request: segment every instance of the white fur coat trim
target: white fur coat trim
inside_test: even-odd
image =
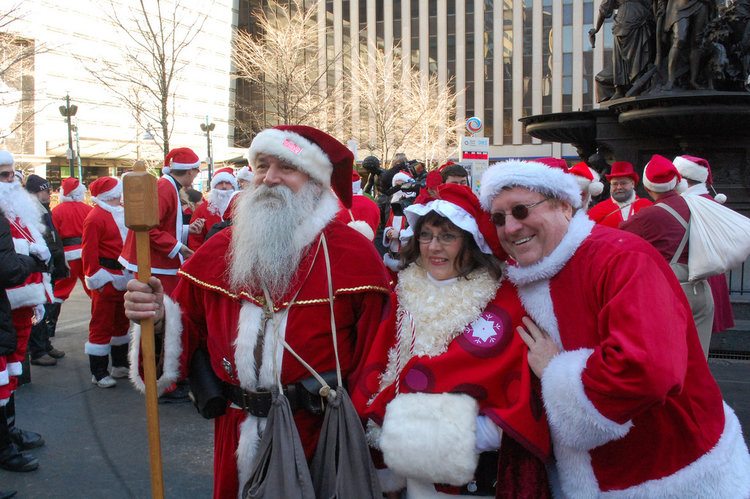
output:
[[[545,370],[542,376],[542,395],[548,415],[550,427],[556,440],[569,447],[586,451],[623,437],[627,434],[632,426],[632,421],[619,424],[607,418],[600,413],[585,394],[581,376],[592,353],[592,348],[561,352],[554,357]]]
[[[84,346],[84,354],[92,356],[108,356],[111,351],[111,344],[94,344],[87,341]]]
[[[11,362],[7,364],[8,371],[10,376],[21,376],[23,372],[23,364],[18,361],[14,361],[16,362]]]
[[[386,465],[397,474],[429,483],[445,483],[457,486],[464,485],[473,479],[479,456],[475,449],[476,418],[478,414],[478,402],[469,395],[445,393],[441,394],[411,393],[398,395],[387,405],[380,441],[380,445]]]
[[[545,279],[549,279],[556,275],[565,265],[575,253],[585,239],[589,236],[595,225],[583,211],[578,211],[571,220],[567,231],[559,244],[550,254],[534,264],[527,266],[508,266],[508,276],[511,281],[518,286]]]
[[[396,289],[399,304],[397,314],[400,327],[399,342],[390,349],[388,356],[388,364],[381,380],[381,389],[391,384],[396,378],[399,372],[412,356],[436,356],[445,352],[451,342],[470,324],[478,318],[488,303],[496,294],[501,281],[494,278],[484,269],[475,271],[469,274],[466,279],[460,278],[448,286],[441,286],[429,279],[426,270],[413,262],[409,267],[399,273],[399,282]],[[415,329],[415,336],[413,342],[411,330],[412,321]]]
[[[240,312],[237,337],[234,345],[235,349],[234,360],[239,383],[245,390],[270,389],[276,382],[277,377],[274,373],[273,367],[275,356],[277,370],[281,371],[284,348],[280,340],[285,337],[286,319],[286,309],[273,314],[265,324],[262,356],[258,377],[256,371],[254,350],[257,342],[264,313],[262,308],[250,302],[243,302]],[[240,426],[240,437],[236,451],[240,493],[249,477],[265,424],[265,418],[258,418],[248,414]],[[276,325],[278,323],[278,338],[276,338]]]
[[[564,497],[572,499],[596,497],[616,499],[650,499],[672,498],[731,499],[745,497],[750,497],[750,456],[743,437],[739,421],[730,407],[724,404],[725,426],[719,441],[711,450],[689,465],[666,477],[645,482],[623,490],[602,492],[596,481],[586,452],[586,460],[576,456],[581,452],[568,448],[556,446],[555,450]],[[566,467],[565,461],[573,465]],[[580,466],[587,463],[588,468]]]
[[[97,290],[101,288],[108,283],[114,281],[114,276],[109,272],[103,268],[99,268],[93,275],[85,277],[85,281],[88,288],[92,290]]]
[[[9,384],[9,372],[7,368],[7,367],[1,371],[0,372],[0,386],[3,386]]]
[[[13,288],[9,288],[5,290],[7,296],[12,310],[30,306],[34,306],[50,302],[53,293],[50,281],[50,275],[46,272],[42,274],[42,282],[27,284]]]
[[[126,331],[126,334],[118,336],[112,336],[110,340],[110,344],[111,346],[115,346],[128,345],[130,341],[130,333]]]
[[[64,253],[65,257],[65,261],[68,262],[75,260],[81,259],[82,251],[81,247],[77,249],[71,250],[66,250]]]
[[[181,336],[182,332],[182,314],[179,304],[173,301],[165,295],[164,300],[164,337],[162,358],[163,362],[163,371],[157,382],[157,391],[160,395],[173,383],[178,381],[180,373],[179,363],[182,352]],[[140,361],[140,351],[141,329],[139,324],[133,323],[129,349],[130,371],[130,380],[138,390],[145,393],[145,385],[139,373]]]

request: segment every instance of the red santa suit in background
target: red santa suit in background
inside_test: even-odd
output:
[[[351,207],[347,208],[342,204],[340,204],[340,209],[336,216],[336,219],[358,231],[371,241],[374,240],[380,220],[380,212],[378,206],[373,200],[366,196],[362,195],[361,182],[361,178],[357,172],[353,170],[352,181],[352,198]]]
[[[695,194],[714,200],[723,205],[726,201],[726,196],[720,193],[714,197],[709,194],[707,186],[713,186],[713,180],[710,165],[705,159],[687,155],[675,157],[673,163],[684,179],[688,179],[698,183],[685,189],[683,195]],[[735,326],[732,304],[730,300],[727,279],[724,273],[707,278],[714,301],[714,313],[712,329],[712,333],[722,332]]]
[[[723,403],[721,393],[705,361],[685,295],[667,262],[651,245],[635,235],[596,225],[582,213],[576,213],[557,247],[549,255],[528,266],[509,266],[508,277],[518,288],[522,303],[531,317],[562,350],[551,359],[542,376],[542,393],[551,431],[562,496],[574,498],[612,497],[633,498],[693,497],[732,498],[750,496],[750,458],[738,420],[731,408]],[[504,186],[518,186],[552,195],[576,208],[580,202],[578,186],[553,174],[551,169],[526,162],[504,162],[490,168],[482,178],[482,205],[488,207]]]
[[[416,197],[416,193],[410,192],[405,192],[400,190],[391,195],[391,207],[390,214],[383,231],[383,245],[387,250],[383,257],[384,262],[394,281],[400,265],[399,255],[401,244],[401,235],[407,228],[407,220],[402,211],[405,206],[400,202],[405,198]],[[393,187],[403,184],[412,180],[411,176],[402,171],[393,176],[392,183]],[[401,208],[400,212],[395,214],[393,206],[397,203]]]
[[[211,190],[208,194],[208,200],[197,207],[192,216],[192,220],[201,219],[205,220],[201,233],[189,234],[188,241],[188,245],[193,251],[202,245],[210,229],[216,224],[225,221],[225,214],[235,194],[238,190],[238,185],[237,180],[231,167],[228,167],[217,170],[211,180]],[[231,189],[227,190],[217,189],[217,185],[223,182],[231,184]]]
[[[25,255],[33,255],[45,262],[49,261],[51,255],[42,235],[46,229],[42,219],[41,205],[15,180],[13,183],[0,183],[0,207],[9,221],[16,252]],[[53,294],[49,272],[32,272],[22,285],[5,289],[12,309],[12,320],[17,336],[17,348],[14,354],[6,357],[10,378],[8,388],[12,393],[18,385],[18,378],[22,373],[22,363],[26,355],[29,337],[36,308],[53,300]],[[39,311],[37,318],[41,319],[43,312]]]
[[[643,198],[637,196],[634,189],[629,199],[622,202],[616,201],[611,197],[596,204],[588,210],[588,216],[596,223],[614,228],[618,228],[621,223],[627,220],[641,209],[653,204],[650,200]],[[623,161],[616,161],[612,165],[610,174],[605,175],[606,179],[611,182],[612,179],[624,177],[631,178],[637,187],[640,178],[630,163]]]
[[[65,259],[70,271],[70,276],[57,280],[54,284],[54,299],[56,303],[62,303],[69,297],[78,279],[81,283],[85,292],[89,295],[89,291],[85,283],[81,255],[83,222],[93,207],[83,202],[86,188],[76,177],[69,177],[62,181],[60,190],[59,203],[51,210],[52,220],[62,240],[65,252]],[[59,307],[57,307],[57,315],[59,315]]]
[[[151,254],[151,273],[159,278],[167,292],[173,290],[177,282],[177,273],[184,260],[180,250],[183,245],[187,245],[189,226],[183,223],[183,208],[179,194],[181,186],[169,173],[170,169],[181,170],[188,170],[200,167],[200,161],[197,155],[188,148],[175,148],[165,158],[164,174],[157,182],[157,190],[159,214],[159,226],[149,231]],[[135,233],[129,230],[125,242],[122,253],[119,260],[123,267],[133,273],[137,272],[137,265]]]
[[[107,201],[119,201],[122,194],[122,184],[118,179],[111,177],[100,177],[89,186],[95,206],[84,222],[82,259],[87,284],[91,290],[91,318],[89,326],[89,335],[84,350],[89,357],[93,383],[102,388],[112,387],[116,384],[115,378],[126,378],[129,372],[127,359],[129,322],[124,313],[124,295],[127,282],[132,278],[132,274],[123,268],[117,259],[121,253],[127,230],[124,224],[124,208],[119,205],[110,205]],[[112,361],[112,372],[107,371],[111,353]]]
[[[374,246],[365,238],[334,219],[339,207],[338,201],[330,189],[331,185],[345,206],[350,204],[352,155],[345,146],[323,132],[304,126],[279,126],[257,134],[249,150],[250,163],[255,164],[256,156],[262,153],[278,157],[296,167],[322,186],[321,199],[300,227],[287,229],[295,231],[295,244],[302,257],[288,290],[270,305],[261,289],[232,289],[228,281],[232,232],[240,227],[243,201],[253,199],[243,195],[234,208],[234,226],[211,237],[180,270],[180,281],[170,299],[165,298],[163,372],[157,384],[162,389],[188,374],[193,353],[200,347],[207,348],[213,370],[223,382],[246,391],[267,390],[276,385],[273,367],[275,361],[280,370],[281,384],[288,385],[310,377],[310,373],[278,343],[274,324],[278,324],[280,334],[297,353],[319,373],[335,369],[329,299],[329,271],[335,300],[334,313],[342,373],[352,387],[362,374],[362,360],[382,319],[388,293],[387,276]],[[214,473],[214,498],[235,498],[248,479],[265,420],[233,404],[215,422]],[[323,418],[298,409],[294,417],[307,457],[312,458]],[[131,377],[142,390],[143,385],[138,375],[140,327],[135,325],[131,353]],[[324,245],[330,254],[330,268],[326,263]],[[256,344],[263,346],[257,353],[261,364],[256,366]]]

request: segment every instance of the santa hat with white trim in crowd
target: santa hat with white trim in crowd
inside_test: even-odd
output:
[[[494,198],[505,188],[521,187],[534,192],[538,192],[548,197],[562,200],[575,208],[581,208],[581,192],[578,184],[574,177],[560,168],[551,167],[542,163],[517,159],[513,159],[493,164],[483,175],[480,184],[480,199],[482,207],[488,212]]]
[[[86,188],[77,177],[68,177],[61,182],[59,201],[61,202],[70,202],[75,201],[80,202],[84,199]]]
[[[198,156],[192,149],[185,147],[172,149],[165,157],[164,162],[163,173],[167,174],[174,170],[189,170],[199,168],[201,162]]]
[[[225,167],[215,171],[210,183],[211,189],[214,189],[218,184],[222,182],[226,182],[230,183],[235,191],[239,189],[236,175],[235,177],[234,170],[230,167]]]
[[[353,169],[352,174],[352,190],[353,194],[362,194],[361,178],[357,171]]]
[[[0,150],[0,166],[11,165],[9,166],[14,166],[14,156],[9,151],[5,150]]]
[[[644,168],[643,182],[644,187],[653,192],[662,193],[670,191],[676,188],[681,179],[681,176],[674,164],[667,158],[658,154],[654,154]]]
[[[592,169],[584,162],[579,162],[569,169],[568,168],[568,173],[573,175],[583,193],[587,193],[594,197],[600,195],[603,191],[603,185],[600,179],[599,173]]]
[[[100,177],[90,184],[89,191],[94,199],[100,201],[107,201],[115,199],[119,199],[122,195],[122,181],[114,177],[104,176],[106,177]]]
[[[354,159],[352,152],[338,140],[324,132],[312,127],[301,125],[280,125],[262,131],[255,136],[248,151],[248,159],[251,166],[255,164],[258,154],[266,154],[274,156],[292,165],[326,188],[331,187],[347,209],[351,204],[352,196],[351,175]]]
[[[682,155],[674,158],[673,163],[683,178],[706,184],[706,186],[713,188],[713,181],[711,169],[709,162],[705,159],[688,155]],[[719,193],[717,194],[714,189],[715,194],[714,199],[722,205],[726,202],[726,195]]]
[[[238,181],[242,180],[245,181],[252,182],[254,175],[250,168],[248,166],[244,166],[237,172],[236,177]]]
[[[456,184],[442,184],[437,187],[437,198],[424,204],[412,204],[403,211],[411,227],[415,227],[419,219],[432,211],[448,219],[455,225],[470,234],[481,251],[487,254],[493,254],[499,258],[503,259],[507,256],[500,246],[495,227],[491,222],[489,213],[482,209],[478,199],[470,187]]]

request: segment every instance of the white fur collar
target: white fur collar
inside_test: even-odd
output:
[[[451,341],[480,315],[489,301],[493,299],[501,282],[484,269],[475,270],[464,279],[458,279],[450,286],[440,286],[430,279],[426,271],[415,263],[411,265],[399,273],[399,282],[396,289],[399,304],[397,313],[398,321],[398,344],[391,348],[387,367],[382,379],[381,388],[391,384],[402,368],[412,356],[436,356],[445,352]],[[415,332],[412,342],[412,324]]]
[[[124,207],[120,205],[111,205],[104,201],[102,201],[95,197],[91,199],[97,206],[110,213],[118,228],[123,242],[125,241],[127,235],[128,229],[125,225],[124,218]]]
[[[522,267],[517,265],[508,267],[508,277],[516,286],[521,286],[538,281],[552,278],[561,270],[592,231],[595,224],[584,212],[578,211],[572,219],[566,233],[560,243],[550,254],[534,264]]]
[[[319,204],[302,225],[299,226],[295,234],[295,246],[300,249],[305,247],[313,242],[323,229],[335,216],[339,209],[339,201],[329,189],[324,189]]]

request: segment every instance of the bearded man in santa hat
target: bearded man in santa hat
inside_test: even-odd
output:
[[[151,273],[158,275],[166,291],[171,292],[177,284],[177,272],[184,261],[194,253],[188,246],[188,235],[200,232],[203,228],[203,220],[197,220],[187,225],[183,223],[183,205],[179,195],[181,190],[190,187],[199,172],[200,159],[191,149],[182,147],[171,150],[165,157],[163,171],[164,175],[157,181],[157,188],[159,215],[159,225],[149,232],[151,247]],[[134,231],[129,231],[119,260],[123,267],[131,272],[137,272],[135,235]]]
[[[510,256],[507,272],[532,320],[524,318],[525,327],[516,328],[529,349],[529,366],[541,380],[543,401],[551,430],[560,497],[576,498],[615,497],[642,498],[689,497],[734,498],[750,496],[750,458],[737,417],[729,406],[723,403],[721,393],[705,361],[687,300],[669,265],[654,247],[633,234],[595,224],[581,210],[580,189],[571,175],[539,163],[514,160],[492,165],[482,177],[480,196],[482,205],[490,211],[501,244]]]
[[[124,295],[126,286],[132,275],[118,261],[127,232],[124,221],[124,210],[121,204],[122,182],[112,177],[100,177],[89,186],[95,206],[85,220],[83,227],[82,259],[86,282],[91,292],[91,316],[88,339],[83,350],[89,357],[92,382],[101,388],[115,387],[117,378],[125,378],[129,375],[128,362],[129,322],[124,313]],[[112,367],[111,373],[108,368],[111,355]]]
[[[691,308],[705,357],[708,357],[713,322],[714,304],[710,287],[706,279],[689,281],[688,260],[690,243],[689,236],[690,209],[687,203],[678,192],[681,176],[673,163],[668,159],[660,155],[653,155],[644,169],[644,185],[650,197],[655,201],[655,205],[641,210],[625,223],[621,224],[620,228],[640,236],[653,245],[670,265],[681,284]]]
[[[133,320],[154,318],[156,332],[164,332],[163,370],[157,383],[160,389],[186,376],[198,346],[207,346],[213,372],[223,382],[229,399],[225,413],[217,418],[215,428],[214,497],[236,497],[248,479],[270,404],[270,389],[277,385],[274,365],[286,390],[295,388],[312,374],[280,344],[280,338],[319,374],[336,369],[332,321],[335,325],[340,367],[349,387],[354,387],[362,373],[362,360],[382,319],[389,294],[387,275],[372,243],[336,219],[340,199],[346,208],[351,206],[353,154],[336,139],[313,127],[281,125],[258,133],[249,148],[249,161],[254,170],[253,189],[242,194],[233,208],[233,225],[211,237],[180,270],[178,286],[168,298],[156,277],[147,285],[131,280],[126,295],[126,315]],[[308,460],[314,454],[323,418],[291,400],[295,422]],[[142,388],[138,369],[140,328],[136,325],[131,346],[131,378]]]
[[[588,215],[594,222],[615,228],[619,227],[622,222],[627,220],[641,209],[653,205],[650,200],[639,197],[634,190],[640,179],[631,163],[624,161],[617,161],[612,164],[610,173],[605,175],[606,179],[610,184],[610,198],[599,202],[588,210]]]
[[[239,189],[238,182],[231,167],[227,167],[217,170],[211,180],[211,189],[208,194],[207,202],[202,203],[193,213],[191,221],[203,220],[202,228],[200,232],[189,235],[188,242],[188,246],[194,251],[203,244],[209,231],[214,225],[225,221],[225,214],[232,200]]]
[[[43,304],[51,302],[53,296],[50,274],[40,268],[30,273],[22,284],[4,289],[11,306],[11,317],[17,340],[15,351],[5,357],[4,383],[0,382],[0,432],[5,445],[10,438],[11,446],[3,445],[0,449],[0,467],[14,471],[29,471],[38,468],[38,462],[34,457],[19,452],[44,445],[44,441],[38,433],[22,430],[15,426],[15,393],[22,370],[22,364],[27,352],[29,338],[34,319],[41,320],[44,314]],[[46,229],[42,219],[42,206],[21,185],[15,178],[13,157],[8,151],[0,151],[0,211],[10,224],[10,230],[16,253],[33,257],[43,262],[42,267],[50,262],[52,256],[42,235]]]

